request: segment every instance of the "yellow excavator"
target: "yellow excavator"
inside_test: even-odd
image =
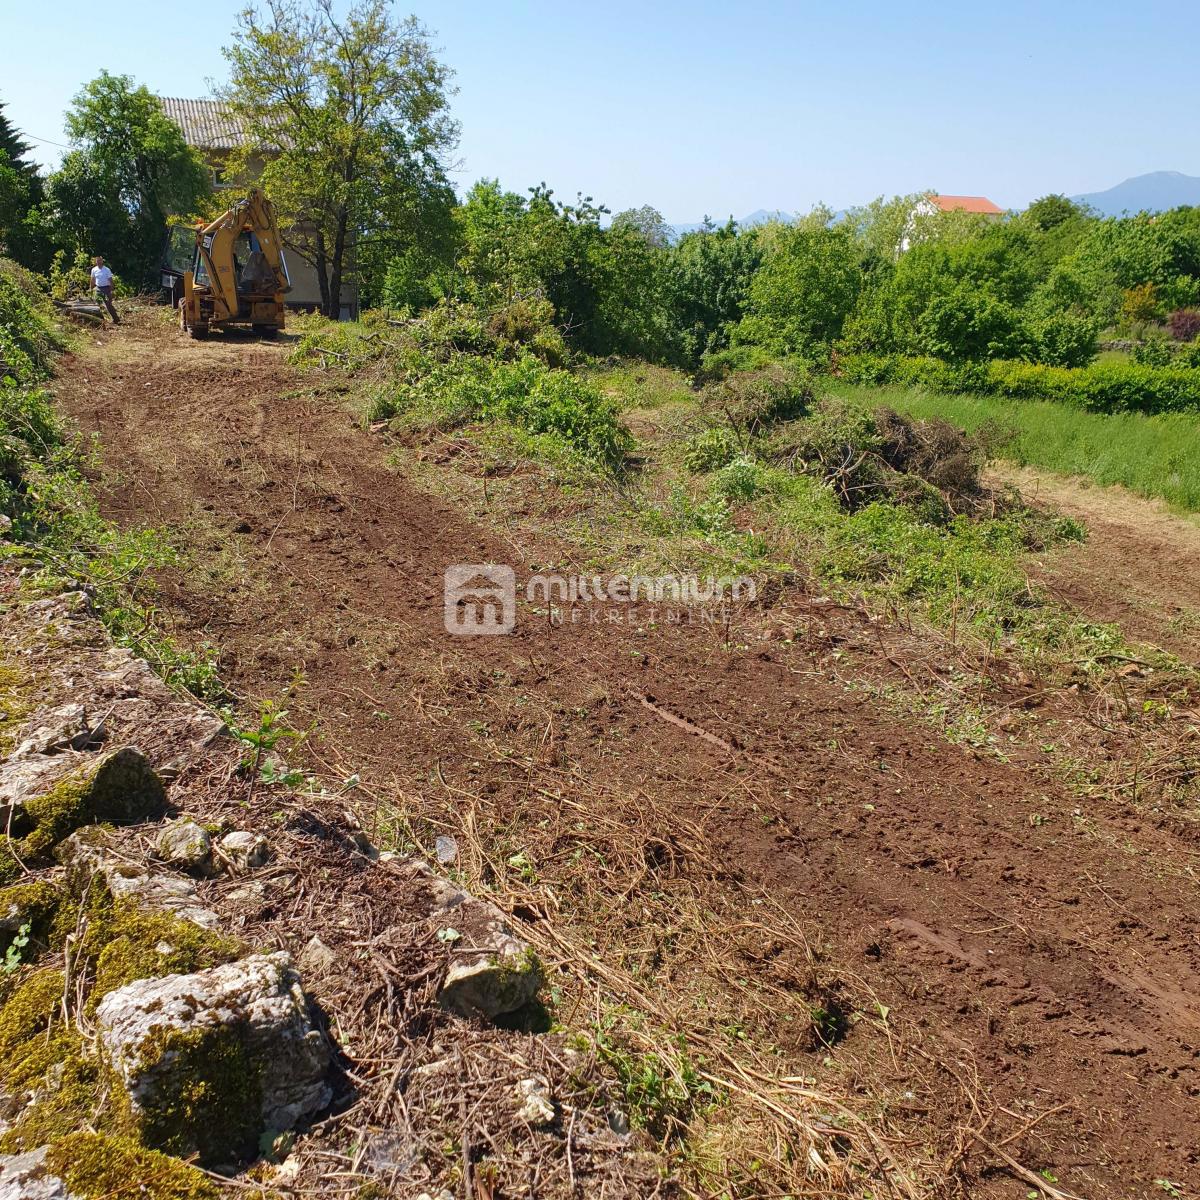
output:
[[[273,337],[284,327],[284,295],[291,287],[273,205],[262,190],[254,189],[207,225],[173,227],[169,233],[163,260],[161,282],[180,312],[180,328],[194,338],[204,338],[211,330],[246,325],[262,336]]]

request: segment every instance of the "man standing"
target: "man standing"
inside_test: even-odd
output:
[[[93,259],[94,264],[91,270],[91,279],[96,292],[102,301],[113,323],[118,325],[120,321],[113,303],[114,288],[113,279],[113,272],[105,265],[103,257],[98,256]]]

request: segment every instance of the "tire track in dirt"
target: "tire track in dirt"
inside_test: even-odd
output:
[[[169,588],[162,606],[192,638],[206,637],[225,648],[229,676],[247,694],[275,694],[301,665],[307,678],[302,707],[319,720],[313,752],[419,794],[433,765],[471,787],[516,791],[510,765],[482,756],[470,724],[510,721],[522,737],[520,696],[533,695],[559,713],[587,712],[554,732],[556,754],[617,795],[652,794],[705,827],[737,875],[760,883],[818,934],[830,957],[866,980],[951,1065],[971,1063],[990,1102],[1020,1115],[1023,1104],[1070,1106],[1007,1148],[1025,1161],[1051,1165],[1066,1189],[1093,1197],[1148,1192],[1158,1176],[1183,1182],[1197,1175],[1200,936],[1192,843],[1143,824],[1124,806],[1094,801],[1087,811],[1020,769],[945,743],[920,723],[899,721],[862,692],[848,692],[803,651],[741,630],[750,650],[727,651],[713,629],[662,626],[652,641],[624,627],[562,626],[524,618],[510,638],[452,638],[443,630],[442,569],[451,562],[550,562],[556,549],[481,529],[386,465],[383,446],[356,427],[338,400],[286,366],[279,350],[237,340],[193,346],[147,321],[65,367],[57,391],[84,431],[99,431],[105,460],[104,506],[118,521],[179,525],[222,566],[211,580],[199,569]],[[972,1195],[1019,1195],[1011,1178],[985,1168],[980,1156]],[[644,696],[684,724],[664,721]]]

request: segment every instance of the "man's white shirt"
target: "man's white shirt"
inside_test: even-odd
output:
[[[91,270],[91,277],[93,284],[96,288],[105,288],[111,286],[113,281],[113,273],[107,265],[102,266],[94,266]]]

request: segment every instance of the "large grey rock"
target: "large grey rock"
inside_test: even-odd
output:
[[[139,856],[127,856],[116,847],[111,833],[94,826],[78,830],[59,845],[55,853],[66,868],[67,877],[74,891],[81,894],[93,877],[99,876],[114,897],[132,900],[142,907],[166,912],[205,929],[215,929],[219,923],[217,915],[201,902],[194,882],[190,878],[151,871],[147,861]]]
[[[69,703],[37,714],[21,731],[21,739],[9,759],[20,759],[35,755],[52,755],[67,749],[83,750],[92,739],[93,733],[86,716],[84,705],[77,703]]]
[[[0,1200],[75,1200],[75,1194],[68,1191],[64,1181],[47,1170],[44,1163],[49,1147],[43,1146],[30,1152],[13,1156],[0,1156]]]
[[[205,1162],[226,1162],[253,1149],[264,1131],[288,1131],[326,1106],[332,1093],[325,1079],[329,1058],[326,1040],[310,1019],[308,1004],[289,954],[259,955],[197,973],[137,981],[107,995],[97,1008],[96,1021],[102,1053],[126,1092],[133,1119],[148,1142],[179,1154],[197,1149]],[[192,1097],[192,1120],[182,1128],[174,1116],[182,1096]]]
[[[439,992],[439,999],[443,1005],[465,1016],[483,1016],[490,1019],[519,1010],[534,1000],[542,983],[542,967],[532,949],[526,946],[519,951],[502,953],[482,952],[476,947],[466,947],[463,958],[451,964]]]
[[[127,746],[101,756],[65,752],[51,755],[35,754],[0,766],[0,831],[25,840],[13,847],[15,855],[27,864],[41,865],[60,842],[75,829],[95,823],[133,824],[161,815],[166,803],[163,782],[137,747]]]
[[[23,836],[31,830],[33,824],[26,811],[26,801],[49,790],[59,777],[66,774],[82,760],[78,756],[68,759],[52,756],[28,756],[20,759],[12,759],[0,764],[0,830],[15,836]]]
[[[22,758],[0,765],[0,830],[10,830],[15,835],[23,835],[44,819],[70,822],[69,829],[95,822],[130,824],[161,816],[165,806],[165,786],[144,755],[134,746],[125,746],[101,756],[64,752],[52,754],[31,753]],[[49,809],[49,817],[38,815]]]
[[[90,777],[89,792],[89,809],[94,821],[115,824],[132,824],[161,816],[165,808],[165,790],[162,781],[141,751],[132,746],[125,746],[103,757]]]

